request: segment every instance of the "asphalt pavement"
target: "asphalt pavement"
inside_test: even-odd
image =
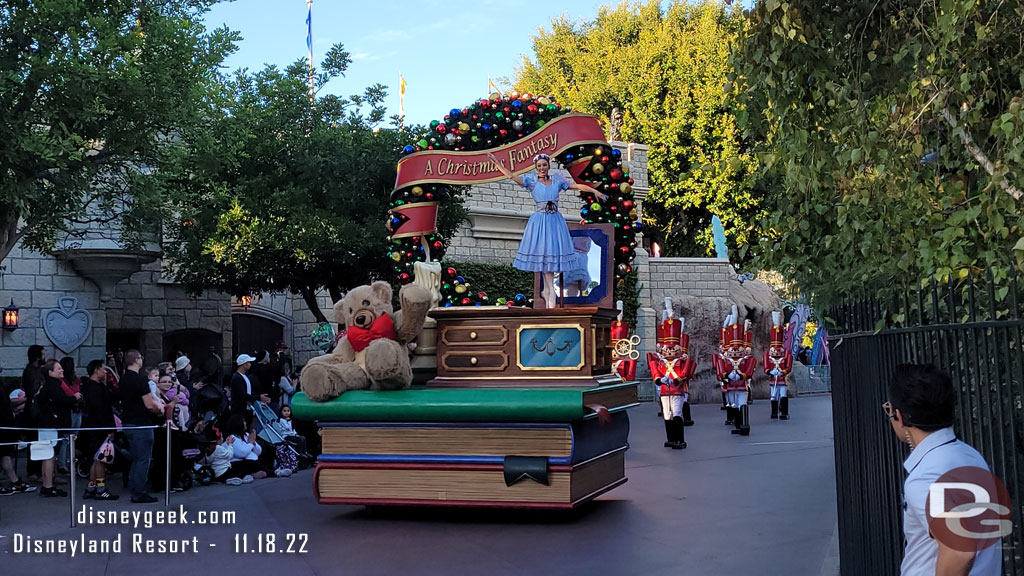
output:
[[[185,523],[144,525],[147,517],[138,516],[139,527],[90,524],[70,529],[69,499],[42,499],[37,492],[0,498],[0,570],[5,575],[163,575],[202,574],[365,575],[422,574],[555,575],[682,574],[737,576],[772,574],[827,576],[837,575],[836,498],[830,396],[795,398],[791,403],[792,421],[770,421],[768,401],[760,400],[751,407],[751,436],[732,436],[717,405],[693,406],[694,426],[686,429],[687,450],[663,449],[664,428],[652,403],[631,410],[630,449],[627,453],[627,483],[579,510],[561,513],[431,508],[373,508],[317,505],[312,495],[312,472],[307,469],[289,478],[259,480],[249,485],[200,487],[172,496],[172,506],[131,504],[124,499],[114,502],[77,502],[104,511],[151,512],[185,510]],[[16,538],[22,547],[57,539],[113,542],[120,535],[121,552],[89,553],[15,553]],[[213,512],[234,512],[230,524],[209,525]],[[179,552],[133,552],[134,546],[162,546]]]

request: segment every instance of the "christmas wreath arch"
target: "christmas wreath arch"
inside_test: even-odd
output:
[[[513,92],[505,95],[495,93],[464,108],[453,108],[443,119],[430,122],[428,131],[415,142],[405,146],[390,200],[387,223],[389,233],[388,254],[398,281],[403,284],[413,281],[415,262],[442,262],[446,247],[436,231],[437,207],[451,197],[451,187],[498,181],[504,178],[485,154],[491,152],[511,171],[518,174],[532,170],[532,157],[537,153],[547,153],[565,167],[576,182],[585,183],[607,195],[607,200],[601,202],[590,193],[581,192],[581,223],[612,223],[615,228],[615,277],[620,284],[631,270],[639,227],[631,178],[618,150],[609,144],[596,117],[574,112],[562,106],[552,97]],[[472,291],[469,282],[450,266],[442,266],[441,293],[443,306],[489,304],[486,293]]]

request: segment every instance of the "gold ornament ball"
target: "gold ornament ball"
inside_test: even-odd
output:
[[[599,175],[603,173],[605,169],[604,165],[599,163],[595,164],[592,168],[592,172]]]
[[[397,252],[393,252],[391,256],[392,259],[397,262],[401,260],[401,254]]]
[[[619,189],[622,194],[627,194],[631,193],[632,189],[632,187],[629,183],[625,182],[624,182],[619,185]]]
[[[423,195],[424,192],[421,186],[416,186],[411,189],[411,194],[412,192],[413,196],[419,197]]]
[[[460,284],[455,287],[455,291],[459,294],[463,294],[467,292],[467,288],[468,289],[466,285]]]
[[[632,220],[636,220],[637,216],[638,215],[636,210],[634,209],[635,210],[631,210],[629,214],[629,218]]]

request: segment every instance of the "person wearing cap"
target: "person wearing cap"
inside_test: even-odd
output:
[[[688,356],[689,335],[683,333],[684,319],[673,318],[673,310],[670,298],[666,298],[663,322],[657,328],[657,354],[648,354],[649,366],[656,386],[660,386],[660,396],[666,433],[665,447],[675,449],[684,449],[688,446],[685,441],[684,426],[693,424],[688,401],[688,386],[696,368],[696,362]]]
[[[236,358],[237,369],[231,378],[230,387],[231,399],[230,414],[235,415],[241,415],[245,420],[247,427],[251,426],[252,416],[250,405],[256,402],[269,403],[269,397],[265,394],[257,395],[252,383],[247,374],[256,358],[250,355],[243,353]]]
[[[789,416],[786,377],[792,370],[793,357],[790,351],[784,347],[784,337],[785,327],[782,322],[781,312],[772,311],[772,325],[770,329],[770,344],[768,349],[764,351],[763,364],[765,372],[770,378],[770,385],[771,419],[789,420]]]
[[[190,359],[186,356],[181,356],[176,359],[174,365],[175,375],[179,384],[181,384],[188,392],[189,397],[194,392],[194,388],[192,384],[191,375],[192,366]]]
[[[1002,552],[999,538],[983,538],[967,545],[948,522],[929,523],[940,518],[930,516],[937,506],[930,499],[934,485],[941,481],[956,485],[955,480],[966,480],[987,491],[993,501],[998,499],[994,484],[996,479],[983,457],[976,449],[956,438],[953,427],[956,402],[956,392],[949,376],[932,365],[903,364],[896,367],[889,388],[889,399],[882,407],[897,438],[910,446],[911,451],[903,465],[907,473],[903,491],[903,525],[905,548],[900,574],[904,576],[960,575],[967,576],[999,576],[1002,572]],[[991,535],[995,520],[976,520],[985,527],[982,532]],[[941,506],[944,512],[952,512],[955,507]],[[955,495],[950,498],[955,506],[957,499]],[[1000,516],[1010,515],[1007,508]],[[974,536],[973,530],[962,535]],[[947,519],[960,521],[956,516]],[[976,502],[974,494],[970,503]]]

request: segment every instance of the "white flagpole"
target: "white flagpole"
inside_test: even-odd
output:
[[[311,102],[314,100],[315,93],[314,82],[314,62],[313,55],[312,26],[311,22],[312,16],[312,10],[313,0],[306,0],[307,8],[307,17],[306,21],[307,27],[308,70],[309,97]]]

